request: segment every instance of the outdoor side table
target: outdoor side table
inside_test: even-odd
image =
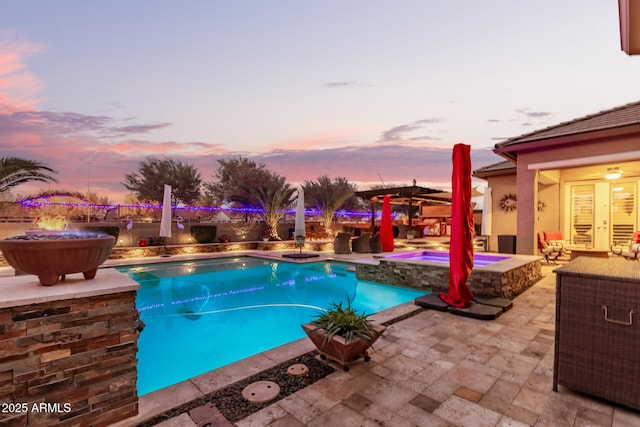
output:
[[[640,410],[640,262],[621,259],[607,259],[580,257],[556,270],[556,323],[553,390],[557,391],[558,384],[632,408]]]
[[[581,256],[600,258],[609,258],[608,251],[610,250],[606,249],[585,249],[587,248],[573,249],[572,247],[570,254],[570,259],[573,260]]]

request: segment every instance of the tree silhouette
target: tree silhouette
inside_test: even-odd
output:
[[[12,188],[21,184],[33,181],[38,181],[47,183],[58,182],[50,173],[58,173],[51,168],[39,162],[17,157],[2,157],[0,160],[0,194],[7,192]]]
[[[125,174],[125,182],[122,183],[128,190],[133,192],[140,201],[154,201],[162,203],[164,192],[164,183],[172,186],[172,204],[177,204],[181,203],[190,204],[196,201],[200,197],[201,175],[194,166],[170,159],[163,160],[154,158],[147,161],[141,161],[138,173]]]
[[[357,202],[354,194],[356,190],[356,186],[343,177],[334,178],[333,180],[326,175],[317,178],[317,181],[305,181],[303,187],[305,198],[309,206],[322,211],[323,224],[325,229],[325,234],[330,236],[333,234],[331,228],[336,211],[353,207]]]

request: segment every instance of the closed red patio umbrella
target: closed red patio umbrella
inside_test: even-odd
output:
[[[382,248],[383,252],[393,252],[395,247],[394,244],[393,227],[392,220],[390,196],[385,194],[383,201],[381,216],[380,227],[380,241]]]
[[[446,303],[455,307],[468,307],[474,298],[466,284],[473,267],[473,233],[474,227],[471,200],[471,174],[470,145],[457,144],[453,147],[452,196],[451,230],[449,255],[450,261],[449,288],[447,293],[441,293],[440,298]]]

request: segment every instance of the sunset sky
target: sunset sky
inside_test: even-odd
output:
[[[450,187],[451,149],[455,143],[471,144],[473,169],[503,160],[490,150],[498,141],[637,100],[640,57],[627,57],[620,49],[617,2],[608,0],[542,0],[527,2],[499,0],[335,1],[79,1],[22,1],[0,2],[0,156],[17,156],[40,161],[57,170],[59,183],[54,188],[108,195],[113,202],[122,202],[127,191],[121,184],[126,173],[136,172],[140,161],[152,156],[175,159],[197,166],[205,182],[213,179],[218,158],[241,155],[262,163],[294,184],[323,175],[344,176],[364,190],[372,183],[411,183],[438,188]],[[48,187],[37,184],[17,186],[13,194],[28,194]]]

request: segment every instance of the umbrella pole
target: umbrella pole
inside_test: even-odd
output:
[[[166,244],[166,243],[163,244],[164,252],[161,256],[163,257],[167,257],[171,256],[168,251]]]

